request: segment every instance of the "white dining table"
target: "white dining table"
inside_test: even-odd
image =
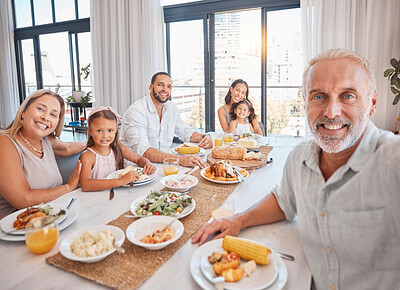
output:
[[[78,215],[75,221],[69,226],[61,231],[58,242],[50,252],[42,255],[37,255],[30,252],[23,241],[6,241],[0,240],[0,289],[20,289],[28,287],[30,289],[92,289],[105,288],[103,286],[74,274],[50,265],[45,262],[45,258],[57,254],[61,242],[67,235],[79,229],[86,228],[96,225],[104,225],[117,218],[123,213],[129,210],[132,201],[155,190],[164,188],[159,181],[164,175],[161,164],[156,164],[158,177],[154,182],[131,189],[127,187],[120,187],[115,189],[115,197],[109,201],[109,190],[94,192],[82,192],[79,188],[57,199],[52,203],[66,204],[76,195],[77,200],[72,207],[76,209]],[[311,275],[303,251],[298,231],[297,219],[291,222],[284,221],[268,225],[264,225],[248,228],[240,232],[239,237],[250,239],[267,245],[274,250],[295,256],[295,261],[283,260],[287,268],[287,280],[283,289],[310,289]],[[275,147],[268,156],[273,158],[273,163],[254,170],[246,181],[238,185],[232,194],[235,204],[235,213],[242,212],[263,198],[275,186],[280,183],[284,164],[289,153],[298,141],[297,139],[271,138],[268,144]],[[198,244],[192,244],[190,239],[145,282],[138,288],[143,290],[166,289],[207,289],[209,284],[199,285],[191,275],[190,264],[193,253],[199,248]],[[187,172],[189,168],[180,167],[182,172]],[[126,238],[125,243],[130,243]]]

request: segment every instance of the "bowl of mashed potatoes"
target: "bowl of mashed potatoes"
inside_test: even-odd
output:
[[[63,239],[60,245],[60,251],[63,256],[71,260],[89,263],[98,262],[116,251],[114,244],[114,238],[116,245],[121,246],[125,239],[125,234],[120,228],[109,225],[100,225],[78,230],[72,233]]]

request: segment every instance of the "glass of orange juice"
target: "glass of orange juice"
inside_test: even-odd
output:
[[[179,172],[179,164],[178,159],[174,158],[167,158],[163,160],[163,170],[165,175],[169,175],[176,174]]]
[[[227,195],[221,194],[217,194],[212,196],[211,201],[211,216],[215,219],[224,218],[228,217],[233,216],[235,211],[235,207],[233,198]]]
[[[26,228],[25,237],[25,241],[28,248],[34,253],[39,254],[43,254],[49,252],[54,246],[57,242],[59,235],[58,221],[52,219],[52,222],[45,224],[49,217],[44,217],[42,218],[36,218],[31,220],[28,224]]]
[[[228,144],[228,145],[232,143],[234,141],[234,137],[233,133],[224,133],[223,138],[224,143]]]
[[[223,136],[222,132],[215,132],[214,135],[214,144],[215,148],[217,146],[222,146],[223,144]]]

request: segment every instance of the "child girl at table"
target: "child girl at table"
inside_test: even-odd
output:
[[[88,133],[87,150],[83,152],[81,156],[82,166],[80,177],[80,182],[82,191],[98,191],[112,188],[122,186],[137,180],[139,176],[137,172],[131,171],[119,178],[113,179],[106,179],[109,174],[125,167],[124,158],[144,168],[144,174],[151,174],[157,169],[148,159],[135,153],[119,142],[118,129],[118,122],[123,119],[112,107],[100,107],[91,111],[88,117]]]
[[[234,133],[237,135],[242,135],[246,133],[254,133],[253,127],[251,123],[255,116],[254,109],[249,101],[244,99],[236,103],[232,104],[231,111],[230,113],[232,120],[229,126],[229,132]],[[245,120],[247,116],[249,121]]]

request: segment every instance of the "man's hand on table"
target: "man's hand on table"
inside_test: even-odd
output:
[[[213,147],[213,143],[212,138],[208,135],[206,135],[199,141],[198,146],[205,149],[211,148]]]
[[[205,168],[206,164],[202,159],[202,158],[196,155],[189,155],[187,156],[181,156],[179,159],[179,165],[187,167],[192,167],[199,166],[201,170],[204,166]]]
[[[218,239],[223,237],[226,235],[236,236],[240,231],[242,227],[237,215],[232,217],[219,219],[215,220],[210,223],[205,223],[192,237],[192,244],[199,242],[199,247],[206,242],[209,236],[217,232],[221,232],[212,239]]]

